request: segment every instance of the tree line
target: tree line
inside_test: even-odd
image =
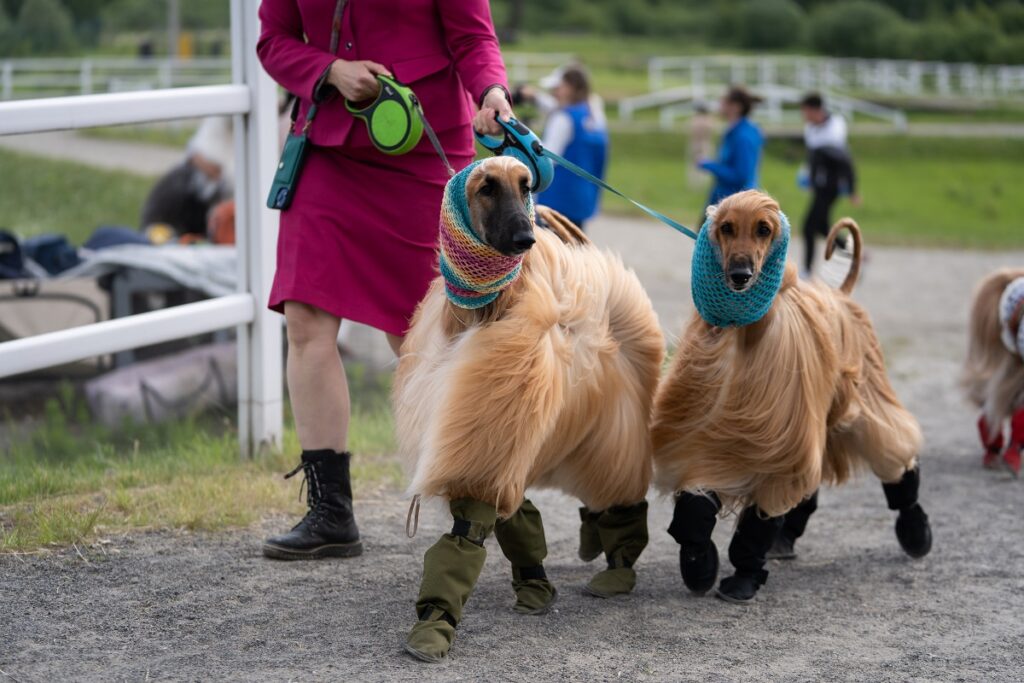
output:
[[[803,52],[837,56],[879,57],[991,63],[1024,63],[1024,2],[1017,0],[491,0],[496,22],[504,39],[513,43],[518,36],[557,32],[660,37],[675,40],[684,52],[709,49]],[[167,0],[0,0],[0,56],[66,54],[97,48],[105,37],[122,32],[148,33],[162,40],[167,21]],[[183,30],[227,29],[229,9],[227,0],[179,0]]]

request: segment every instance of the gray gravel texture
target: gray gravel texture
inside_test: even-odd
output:
[[[549,546],[548,571],[562,593],[554,611],[540,618],[514,615],[508,567],[492,539],[489,559],[447,662],[425,665],[404,655],[400,646],[413,618],[422,554],[451,523],[438,509],[426,508],[417,538],[408,541],[403,530],[406,500],[398,493],[356,503],[367,553],[355,559],[290,564],[263,560],[258,549],[262,535],[284,528],[291,520],[267,518],[259,528],[218,534],[140,533],[114,539],[103,547],[38,556],[0,556],[0,681],[101,680],[605,681],[610,680],[722,681],[1024,681],[1024,483],[981,468],[972,412],[955,389],[973,283],[994,267],[1024,263],[1024,254],[873,248],[857,296],[873,314],[900,395],[920,419],[925,433],[922,500],[933,521],[935,544],[931,556],[914,562],[900,552],[879,483],[867,475],[838,490],[826,490],[794,562],[770,562],[771,578],[752,606],[739,606],[686,594],[679,577],[676,545],[665,533],[672,507],[666,498],[651,495],[651,543],[639,562],[639,585],[632,596],[605,601],[583,595],[580,589],[596,568],[576,560],[577,503],[558,493],[540,492],[532,496],[545,516]],[[640,273],[668,330],[677,335],[690,305],[688,274],[691,243],[646,221],[602,219],[591,227],[596,240],[618,250]],[[732,520],[722,520],[716,532],[725,572]]]

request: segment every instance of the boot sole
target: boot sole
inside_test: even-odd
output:
[[[363,551],[361,541],[356,541],[351,543],[322,545],[308,550],[299,550],[284,547],[265,542],[262,547],[263,555],[269,559],[284,560],[312,560],[330,557],[349,558],[361,555]]]
[[[425,654],[406,644],[404,647],[404,651],[419,661],[429,663],[439,663],[444,660],[444,656],[438,657]]]
[[[550,611],[559,598],[559,593],[556,588],[552,595],[552,599],[544,606],[538,609],[534,610],[520,611],[513,608],[513,611],[517,614],[525,616],[542,616],[550,612]]]
[[[719,589],[715,589],[715,595],[716,597],[728,603],[738,605],[749,606],[754,601],[754,597],[745,600],[736,598],[720,591]]]

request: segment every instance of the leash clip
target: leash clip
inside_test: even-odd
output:
[[[408,538],[414,538],[418,530],[420,509],[420,494],[414,494],[408,510],[405,529]]]

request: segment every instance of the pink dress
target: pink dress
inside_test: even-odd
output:
[[[388,156],[373,148],[362,121],[351,117],[338,94],[321,104],[310,130],[311,147],[291,206],[281,214],[276,271],[268,305],[280,313],[286,300],[310,304],[341,318],[361,322],[393,334],[402,335],[436,271],[439,208],[448,174],[425,136],[408,155]],[[492,85],[508,86],[487,0],[349,0],[345,7],[337,56],[329,53],[331,26],[337,0],[263,0],[259,11],[263,27],[257,51],[267,73],[302,100],[298,125],[302,124],[318,81],[335,59],[378,61],[414,90],[456,171],[471,163],[474,153],[471,123],[475,104]]]

